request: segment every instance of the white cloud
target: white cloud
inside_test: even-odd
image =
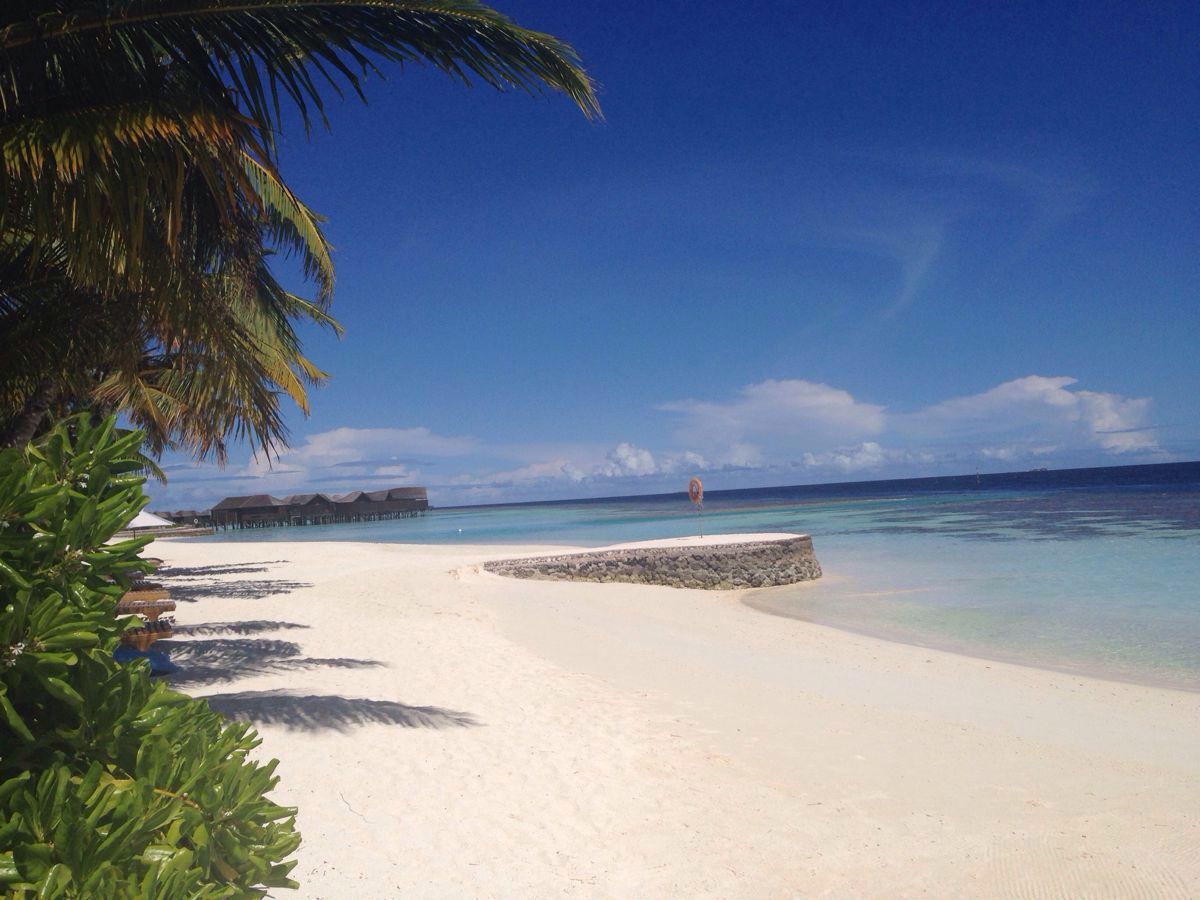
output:
[[[551,460],[536,462],[509,470],[491,472],[481,476],[460,476],[452,480],[457,484],[485,483],[490,486],[516,485],[547,481],[562,481],[578,483],[586,478],[586,473],[569,460],[559,458]]]
[[[595,474],[607,477],[643,476],[660,473],[660,467],[651,452],[627,442],[621,442],[609,453],[605,463],[597,469]]]
[[[426,427],[363,429],[343,427],[306,436],[301,444],[285,450],[275,459],[253,458],[235,474],[239,480],[229,488],[237,493],[286,493],[307,490],[335,491],[415,483],[420,480],[422,460],[466,457],[478,447],[474,438],[440,436]]]
[[[532,462],[517,468],[472,476],[459,476],[452,481],[456,484],[519,485],[550,482],[595,483],[615,480],[638,479],[671,474],[683,471],[704,471],[709,463],[700,455],[690,451],[661,453],[657,455],[628,441],[621,441],[599,458],[587,448],[582,448],[571,458],[559,454],[549,459]]]
[[[1038,166],[998,158],[964,156],[922,149],[905,154],[890,146],[886,151],[848,151],[866,163],[858,168],[860,177],[874,166],[882,177],[865,191],[839,185],[842,226],[828,225],[831,242],[869,253],[894,264],[898,270],[898,286],[881,318],[892,319],[920,298],[944,255],[953,250],[960,236],[969,231],[977,239],[980,225],[985,225],[994,266],[1011,266],[1068,220],[1080,213],[1097,192],[1094,182],[1077,166]]]
[[[994,458],[1013,458],[1019,447],[1026,453],[1047,452],[1045,445],[1067,449],[1096,449],[1116,454],[1157,449],[1157,434],[1145,424],[1152,402],[1146,398],[1127,398],[1116,394],[1071,389],[1078,381],[1067,376],[1051,377],[1032,375],[1009,381],[981,393],[949,399],[907,415],[894,417],[893,428],[915,440],[947,441],[970,440],[997,443],[994,439],[1007,436],[1008,440],[997,442],[1007,455],[1000,457],[997,447],[989,447],[986,454]]]
[[[1008,194],[1011,202],[1025,213],[1021,218],[1022,230],[1016,235],[1015,248],[1020,252],[1034,245],[1049,232],[1081,211],[1097,192],[1093,181],[1076,167],[1053,169],[1032,168],[1025,164],[993,159],[926,153],[920,165],[943,174],[958,177],[966,183],[984,184],[992,183]]]
[[[819,472],[823,470],[848,474],[853,473],[882,472],[886,470],[901,471],[907,473],[939,463],[939,457],[928,449],[885,447],[877,442],[870,441],[821,453],[804,453],[799,464],[804,468]]]
[[[423,461],[466,457],[479,445],[473,438],[441,436],[424,427],[367,429],[339,428],[307,436],[301,444],[283,451],[276,459],[252,458],[242,466],[222,471],[211,464],[171,465],[167,489],[149,488],[156,501],[176,507],[187,505],[207,506],[226,495],[263,493],[284,494],[313,490],[334,492],[420,483]]]
[[[765,464],[764,454],[759,447],[747,442],[738,441],[730,444],[720,457],[723,465],[738,468],[752,468],[759,467]]]
[[[415,475],[414,470],[405,465],[384,465],[378,467],[373,470],[373,475],[381,477],[390,477],[402,480],[406,480],[410,479]]]
[[[820,454],[806,453],[802,457],[805,467],[831,467],[846,472],[852,472],[880,468],[887,460],[889,454],[877,442],[864,442],[855,448],[832,451]]]
[[[662,404],[659,408],[679,416],[677,435],[687,445],[700,448],[712,458],[734,465],[756,465],[768,458],[832,448],[880,434],[886,426],[885,407],[856,401],[849,392],[823,384],[796,379],[770,380],[745,386],[734,399],[727,401],[702,401],[693,399]]]
[[[704,449],[717,466],[769,468],[795,459],[800,469],[836,473],[900,471],[911,473],[942,463],[952,468],[985,461],[1016,463],[1022,459],[1064,457],[1085,452],[1107,456],[1135,453],[1150,454],[1158,450],[1156,433],[1146,422],[1152,403],[1147,399],[1079,389],[1074,378],[1031,375],[1005,382],[980,393],[947,399],[910,413],[896,413],[828,385],[799,380],[769,380],[743,387],[730,401],[690,400],[664,404],[659,408],[679,416],[678,439]]]
[[[874,225],[831,230],[826,239],[829,243],[877,256],[893,264],[897,268],[898,283],[896,291],[883,314],[884,319],[894,318],[912,304],[923,289],[930,273],[937,263],[947,239],[950,217],[945,213],[927,214],[925,220],[910,220],[911,213],[906,213],[904,222],[881,226],[876,219]]]
[[[361,429],[343,427],[307,436],[302,444],[284,451],[274,463],[262,458],[252,460],[247,467],[247,474],[265,474],[273,468],[301,469],[307,472],[323,467],[360,468],[394,465],[407,456],[456,457],[470,454],[479,444],[474,438],[440,436],[423,427],[401,429],[395,428]]]
[[[1081,389],[1074,378],[1028,375],[975,394],[953,397],[911,412],[896,413],[828,385],[795,379],[769,380],[743,387],[731,400],[681,400],[658,407],[675,417],[675,446],[653,447],[625,439],[610,445],[582,444],[490,445],[472,438],[439,435],[424,427],[369,429],[339,428],[309,436],[269,467],[259,459],[226,473],[209,466],[169,465],[172,482],[167,490],[151,488],[156,508],[209,505],[226,494],[332,491],[406,484],[426,484],[436,505],[683,490],[687,475],[707,474],[710,485],[739,486],[839,478],[846,475],[880,478],[966,472],[986,464],[1014,469],[1032,465],[1098,465],[1108,460],[1157,461],[1163,458],[1153,426],[1148,424],[1151,400]]]

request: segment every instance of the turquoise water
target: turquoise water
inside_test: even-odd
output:
[[[1166,479],[1125,479],[1131,483],[1045,484],[1048,475],[998,486],[988,478],[727,492],[706,497],[702,523],[705,534],[791,530],[810,534],[827,577],[814,585],[772,589],[758,595],[758,608],[883,637],[985,657],[1138,682],[1200,691],[1200,464]],[[270,541],[323,540],[431,543],[545,543],[583,546],[696,534],[701,523],[682,494],[597,501],[434,510],[422,518],[375,523],[230,532],[206,540]]]

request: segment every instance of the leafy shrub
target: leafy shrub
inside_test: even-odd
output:
[[[292,811],[264,797],[276,785],[275,760],[263,765],[248,758],[260,741],[248,726],[228,723],[206,704],[151,681],[146,663],[118,664],[111,658],[122,631],[136,620],[114,618],[115,603],[130,585],[130,574],[149,568],[138,557],[148,537],[105,544],[142,509],[140,433],[117,433],[112,418],[97,426],[80,416],[64,421],[34,446],[0,451],[0,889],[14,896],[111,898],[144,897],[255,897],[271,887],[296,887],[287,875],[295,863],[282,861],[300,845]]]

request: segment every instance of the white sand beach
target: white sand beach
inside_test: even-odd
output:
[[[514,580],[481,571],[485,559],[552,553],[562,548],[328,543],[199,543],[159,540],[149,550],[169,563],[163,578],[178,601],[175,685],[260,728],[263,756],[280,758],[278,800],[297,805],[304,840],[295,874],[303,898],[470,897],[1196,897],[1200,886],[1200,695],[1025,668],[873,639],[758,612],[741,602],[743,594],[630,585]]]

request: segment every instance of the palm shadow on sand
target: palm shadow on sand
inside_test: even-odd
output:
[[[207,599],[235,599],[258,600],[311,587],[312,583],[273,578],[239,578],[229,581],[221,576],[242,576],[268,572],[270,566],[287,562],[287,560],[270,560],[250,563],[183,567],[162,566],[152,577],[166,587],[172,600],[179,602],[195,602]]]
[[[303,656],[299,643],[281,639],[251,636],[312,627],[298,623],[269,619],[175,625],[174,636],[189,639],[157,641],[154,649],[164,651],[179,670],[167,677],[173,688],[186,690],[237,681],[241,678],[322,668],[349,669],[382,667],[387,664],[374,660],[347,658],[320,658]],[[402,727],[441,729],[470,727],[482,724],[469,713],[433,706],[414,706],[392,701],[329,695],[302,695],[280,689],[221,693],[204,697],[215,711],[235,720],[302,731],[334,730],[345,731],[357,725],[382,724]],[[216,580],[217,576],[267,573],[270,562],[233,565],[163,568],[161,578],[174,601],[193,602],[211,598],[258,599],[310,587],[309,583],[267,578],[258,579]]]
[[[209,599],[259,600],[311,587],[313,583],[276,579],[242,579],[235,581],[177,581],[164,577],[163,583],[170,593],[170,598],[178,602],[196,602]]]
[[[173,687],[184,689],[231,681],[252,676],[318,668],[371,668],[384,666],[380,661],[349,658],[316,658],[302,656],[299,644],[290,641],[258,638],[215,638],[180,641],[164,640],[155,644],[155,649],[165,652],[178,671],[167,677]]]
[[[260,725],[280,725],[292,730],[313,731],[330,729],[344,731],[353,726],[372,724],[394,725],[409,728],[447,729],[477,726],[481,724],[471,714],[433,706],[412,706],[392,701],[345,697],[336,695],[301,695],[282,690],[268,691],[248,691],[210,695],[205,697],[212,709],[234,720]]]
[[[187,578],[206,577],[233,574],[254,574],[268,571],[268,566],[288,563],[288,560],[269,560],[258,562],[206,565],[189,567],[164,564],[156,572],[156,576],[175,578]]]
[[[174,635],[181,637],[190,637],[224,635],[248,635],[277,631],[312,628],[311,626],[292,622],[268,620],[248,620],[244,621],[217,622],[177,625],[173,627]]]

